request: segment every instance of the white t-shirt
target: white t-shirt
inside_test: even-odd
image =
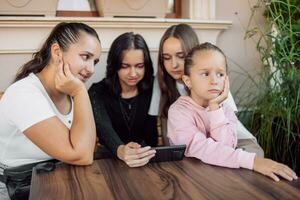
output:
[[[151,102],[148,114],[154,116],[158,116],[159,112],[161,95],[161,92],[158,81],[157,76],[155,76],[155,79],[153,84],[153,88]],[[237,128],[237,138],[240,139],[246,139],[255,138],[244,126],[238,119]],[[231,92],[230,91],[228,97],[225,101],[226,103],[230,105],[235,112],[238,112],[238,110],[233,98],[231,94]],[[176,87],[180,95],[184,96],[188,95],[187,91],[186,91],[183,83],[177,82],[176,83]]]
[[[51,117],[56,116],[69,128],[71,127],[73,116],[73,101],[71,98],[72,108],[69,114],[63,115],[59,112],[54,104],[37,76],[32,73],[29,76],[14,83],[6,90],[0,101],[0,163],[11,167],[52,159],[51,157],[44,152],[27,138],[23,133],[27,129],[35,124]],[[43,135],[43,132],[39,133]]]

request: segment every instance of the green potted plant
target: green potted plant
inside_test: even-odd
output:
[[[265,152],[265,156],[286,164],[295,170],[300,175],[300,0],[272,0],[266,1],[258,0],[258,2],[252,10],[254,12],[262,6],[265,6],[265,15],[267,22],[266,30],[260,30],[257,26],[254,29],[248,30],[246,34],[248,38],[258,34],[260,35],[257,45],[257,50],[259,51],[263,65],[259,83],[253,84],[258,86],[257,93],[252,95],[255,99],[247,107],[247,116],[248,128],[254,133]],[[241,117],[245,120],[245,115]]]

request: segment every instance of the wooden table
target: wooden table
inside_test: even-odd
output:
[[[156,163],[152,163],[140,168],[128,168],[125,163],[118,160],[108,159],[96,160],[93,165],[85,167],[81,167],[64,164],[59,165],[54,172],[38,174],[34,171],[33,173],[30,197],[31,200],[42,199],[62,199],[66,200],[71,199],[123,199],[137,200],[146,199],[225,199],[241,199],[245,200],[256,199],[300,199],[300,179],[292,182],[285,181],[275,182],[264,176],[249,170],[241,169],[231,169],[207,165],[198,160],[190,158],[186,158],[182,161]]]

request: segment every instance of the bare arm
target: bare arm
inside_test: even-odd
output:
[[[64,67],[65,74],[63,71],[63,65],[58,70],[58,74],[56,78],[56,85],[57,89],[73,97],[74,101],[74,114],[73,123],[70,130],[56,117],[52,117],[34,125],[29,128],[24,132],[27,137],[41,149],[46,153],[57,159],[67,163],[79,165],[87,165],[92,163],[93,159],[93,153],[96,137],[96,132],[92,110],[87,91],[83,83],[78,79],[73,76],[69,70],[67,63]]]

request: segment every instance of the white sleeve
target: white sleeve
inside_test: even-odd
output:
[[[249,139],[254,138],[256,141],[256,139],[246,128],[238,119],[237,126],[237,138],[240,139]]]
[[[238,112],[238,110],[232,95],[230,91],[229,90],[228,98],[225,100],[226,104],[230,106],[234,111],[234,112]]]
[[[6,98],[2,101],[5,115],[10,122],[16,126],[19,130],[23,132],[27,129],[35,124],[51,117],[55,116],[55,113],[52,108],[46,97],[37,88],[31,87],[26,88],[13,90],[13,91],[7,91]]]
[[[158,82],[157,76],[156,75],[154,81],[153,85],[152,96],[150,106],[148,113],[150,115],[154,116],[158,116],[159,114],[160,103],[161,93],[160,88]]]
[[[244,139],[255,138],[244,126],[238,119],[237,124],[237,138],[240,139]],[[228,97],[225,101],[227,105],[231,107],[234,111],[234,112],[238,112],[238,110],[234,100],[230,92],[229,91]]]

